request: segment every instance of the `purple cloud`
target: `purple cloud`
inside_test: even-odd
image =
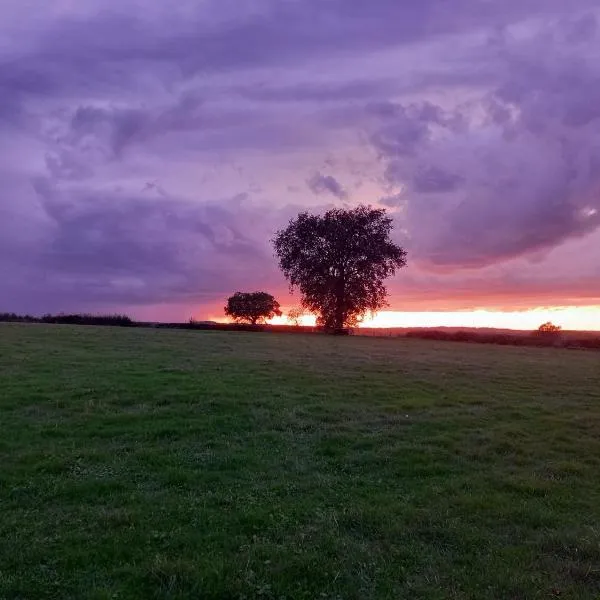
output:
[[[77,292],[92,299],[118,300],[124,302],[175,301],[196,295],[221,295],[238,285],[260,282],[273,270],[268,252],[261,240],[253,239],[247,228],[257,217],[248,215],[244,206],[245,198],[239,197],[217,202],[195,205],[170,196],[134,195],[116,192],[79,190],[65,195],[41,182],[36,186],[42,206],[53,223],[52,234],[38,258],[41,267],[51,272],[59,271]],[[82,282],[88,283],[89,287],[79,287]]]
[[[506,38],[494,47],[494,53],[504,69],[496,86],[480,98],[446,112],[427,105],[400,106],[381,117],[381,128],[373,136],[373,143],[387,163],[386,177],[391,185],[402,186],[407,209],[406,218],[417,258],[433,264],[454,267],[476,267],[554,247],[569,239],[584,236],[600,227],[600,148],[596,142],[600,133],[600,104],[599,71],[590,49],[597,41],[589,16],[584,20],[588,39],[548,46],[548,39],[569,40],[572,23],[562,24],[553,30],[533,35],[523,41]]]
[[[348,198],[348,194],[342,185],[338,182],[336,178],[330,175],[324,175],[320,173],[315,173],[307,182],[308,187],[314,194],[319,195],[326,193],[330,194],[341,200],[345,200]]]
[[[463,300],[492,288],[497,296],[530,290],[533,298],[570,285],[583,298],[600,297],[599,277],[591,258],[600,244],[600,71],[597,55],[600,32],[597,0],[579,0],[576,8],[565,0],[513,0],[490,2],[427,0],[420,2],[333,0],[223,2],[192,0],[180,3],[103,0],[43,3],[33,18],[22,2],[7,0],[0,8],[0,178],[0,271],[3,283],[0,310],[76,310],[99,305],[122,306],[218,302],[224,294],[250,286],[285,290],[268,245],[271,234],[299,209],[320,209],[324,194],[346,202],[380,202],[395,212],[398,238],[409,247],[411,265],[391,289],[431,301],[431,288]],[[586,244],[588,260],[576,257],[570,247]],[[547,270],[567,254],[560,269]],[[313,192],[302,197],[303,184]],[[586,281],[588,293],[576,281]]]

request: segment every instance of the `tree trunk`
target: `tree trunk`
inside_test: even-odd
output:
[[[337,331],[343,329],[346,321],[345,302],[345,277],[342,269],[339,279],[336,283],[336,306],[334,323],[334,327]]]

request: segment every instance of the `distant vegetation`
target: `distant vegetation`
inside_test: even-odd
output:
[[[543,323],[538,329],[538,334],[555,336],[559,335],[561,331],[561,327],[554,324],[550,322]]]
[[[287,314],[287,318],[289,323],[297,327],[301,325],[301,321],[303,316],[304,316],[305,312],[301,307],[294,307],[289,310]]]
[[[600,349],[600,335],[593,332],[568,332],[540,333],[540,328],[532,332],[479,331],[471,329],[453,330],[420,328],[414,329],[350,329],[349,333],[379,337],[401,337],[440,341],[519,346],[567,348],[572,349]],[[0,313],[0,322],[36,323],[84,325],[115,326],[146,328],[202,330],[313,334],[322,333],[324,328],[316,326],[301,326],[299,323],[300,315],[292,314],[298,317],[297,323],[290,317],[291,325],[274,325],[242,323],[219,323],[208,321],[198,321],[191,319],[187,322],[169,323],[138,322],[125,315],[89,315],[85,314],[61,315],[47,315],[40,317],[10,313]]]
[[[224,310],[226,315],[232,318],[235,322],[242,323],[247,323],[254,325],[282,315],[279,304],[272,295],[265,292],[259,292],[247,293],[237,292],[229,298]]]
[[[600,349],[600,336],[574,332],[568,335],[560,335],[560,331],[549,333],[540,333],[539,329],[529,334],[526,332],[522,333],[490,332],[481,333],[475,330],[468,330],[450,331],[431,329],[415,329],[404,333],[405,337],[441,341],[468,342],[472,343],[521,346],[554,347],[592,349]]]
[[[29,315],[18,315],[14,313],[0,313],[0,322],[46,323],[51,324],[86,325],[113,326],[129,327],[135,325],[134,321],[128,316],[119,314],[111,315],[75,314],[71,314],[45,315],[41,317],[36,317]]]

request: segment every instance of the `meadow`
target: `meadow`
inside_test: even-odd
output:
[[[204,600],[491,599],[568,598],[583,600],[600,598],[600,354],[591,351],[512,347],[419,340],[250,333],[0,324],[0,599],[200,599]]]

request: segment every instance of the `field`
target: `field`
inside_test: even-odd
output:
[[[460,599],[600,598],[600,355],[596,352],[488,346],[414,340],[31,325],[0,325],[0,599],[168,599]]]

